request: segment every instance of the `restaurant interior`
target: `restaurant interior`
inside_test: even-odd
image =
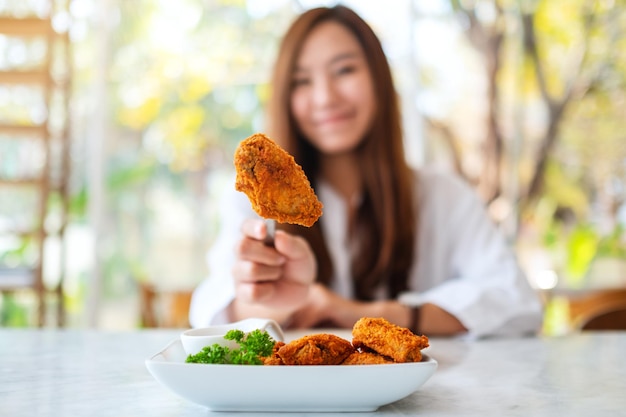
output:
[[[207,274],[206,255],[219,229],[217,203],[231,176],[233,151],[239,141],[262,128],[269,75],[277,43],[288,22],[303,9],[335,2],[304,0],[187,0],[182,2],[142,0],[12,0],[0,2],[0,327],[87,328],[118,330],[150,328],[187,328],[191,292]],[[391,63],[402,104],[409,162],[415,167],[428,166],[457,173],[477,189],[492,217],[513,247],[530,284],[540,294],[545,306],[543,335],[556,336],[593,329],[626,329],[626,28],[626,4],[617,1],[573,2],[565,9],[556,1],[540,0],[527,7],[521,2],[404,0],[391,2],[345,2],[364,16],[380,36]]]

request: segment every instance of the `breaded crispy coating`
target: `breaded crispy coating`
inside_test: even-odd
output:
[[[429,346],[427,337],[416,335],[406,328],[401,327],[389,322],[383,318],[362,318],[357,321],[353,327],[352,334],[353,338],[352,343],[356,349],[370,350],[384,356],[390,357],[396,362],[420,362],[422,357],[421,350]]]
[[[285,345],[285,343],[281,341],[277,341],[274,345],[272,353],[269,356],[261,358],[263,362],[263,365],[283,365],[283,364],[282,360],[278,354],[278,350],[283,346]]]
[[[351,354],[356,351],[350,342],[340,337],[330,334],[315,334],[302,337],[290,342],[283,346],[278,350],[278,355],[282,360],[285,365],[339,365]]]
[[[310,227],[317,221],[322,214],[322,204],[318,199],[303,170],[295,161],[293,157],[264,134],[257,133],[242,141],[239,145],[234,156],[234,163],[236,170],[236,190],[243,192],[247,195],[255,212],[264,218],[273,219],[281,223],[291,223]]]
[[[390,364],[395,362],[391,359],[373,352],[365,351],[356,351],[349,355],[342,363],[342,365],[359,365],[382,364]]]

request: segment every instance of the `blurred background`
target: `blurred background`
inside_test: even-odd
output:
[[[185,327],[190,291],[207,275],[205,255],[219,229],[216,207],[232,168],[232,154],[239,141],[263,128],[269,75],[279,40],[291,20],[304,9],[337,2],[299,0],[0,0],[0,326],[94,327],[120,330],[141,327]],[[545,334],[560,334],[574,329],[582,298],[602,293],[613,299],[626,299],[626,16],[626,0],[395,0],[391,1],[345,1],[375,28],[389,57],[402,103],[409,160],[415,166],[435,166],[461,174],[478,189],[492,216],[514,247],[530,282],[546,300]]]

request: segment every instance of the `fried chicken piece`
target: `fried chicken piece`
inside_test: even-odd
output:
[[[342,363],[342,365],[359,365],[382,364],[391,364],[395,362],[391,359],[373,352],[365,351],[356,351],[349,355]]]
[[[283,361],[282,360],[278,354],[278,350],[283,346],[285,345],[285,343],[281,341],[277,341],[274,345],[272,353],[269,356],[261,358],[263,362],[263,365],[283,365]]]
[[[349,341],[335,335],[329,334],[315,334],[302,337],[284,345],[278,351],[278,355],[282,360],[285,365],[339,365],[351,354],[356,351]]]
[[[374,351],[378,354],[392,358],[396,362],[417,362],[421,361],[421,350],[429,346],[427,337],[414,334],[409,329],[401,327],[389,322],[383,318],[361,318],[354,324],[352,332],[353,338],[352,343],[355,348]]]
[[[310,227],[317,221],[322,214],[322,206],[302,168],[296,163],[294,158],[268,137],[262,134],[257,133],[242,141],[239,145],[234,156],[234,164],[237,171],[235,189],[247,195],[256,213],[265,218],[276,220],[281,223],[291,223]]]

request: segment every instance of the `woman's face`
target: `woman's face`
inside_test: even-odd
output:
[[[291,111],[301,131],[307,138],[311,144],[324,154],[337,154],[352,151],[358,146],[369,129],[376,110],[373,81],[363,50],[355,36],[341,24],[332,21],[322,23],[315,27],[306,39],[297,60],[292,80],[291,101]]]

